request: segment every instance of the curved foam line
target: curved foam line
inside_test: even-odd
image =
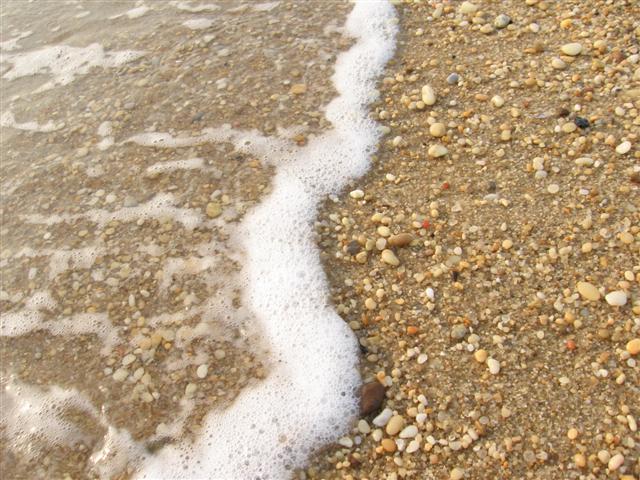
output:
[[[365,173],[379,137],[377,125],[368,117],[367,105],[376,98],[375,82],[393,53],[396,28],[394,8],[386,1],[357,1],[347,20],[346,29],[357,41],[351,49],[339,55],[333,80],[339,95],[327,107],[327,117],[335,128],[293,152],[273,152],[282,157],[273,162],[277,167],[271,195],[246,217],[241,228],[243,243],[247,253],[245,301],[256,315],[272,354],[270,376],[264,381],[243,391],[229,409],[207,415],[201,436],[193,443],[185,442],[163,448],[157,456],[147,458],[137,478],[161,478],[268,479],[290,477],[292,468],[302,465],[314,448],[337,439],[347,427],[357,411],[356,391],[359,384],[357,343],[350,329],[328,304],[328,289],[313,237],[312,226],[319,202],[329,194],[337,192],[351,179]]]

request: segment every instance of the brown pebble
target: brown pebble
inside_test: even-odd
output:
[[[388,244],[395,247],[403,247],[408,245],[412,242],[414,238],[412,234],[406,233],[401,233],[397,235],[392,235],[388,240]]]
[[[364,384],[361,389],[360,409],[360,413],[363,417],[379,410],[385,397],[385,387],[377,381]]]
[[[387,452],[391,453],[395,452],[396,448],[396,444],[393,440],[389,438],[386,438],[381,441],[382,448]]]

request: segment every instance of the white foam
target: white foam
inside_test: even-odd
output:
[[[185,1],[171,1],[170,4],[174,6],[180,10],[185,11],[192,13],[199,13],[205,11],[217,11],[220,7],[215,4],[201,4],[194,6],[191,5],[191,2]]]
[[[85,75],[94,67],[110,68],[117,67],[142,57],[143,52],[130,50],[125,51],[105,52],[103,47],[96,42],[86,47],[74,47],[62,45],[54,46],[47,46],[37,50],[3,56],[1,61],[11,63],[13,67],[2,76],[6,79],[13,80],[21,77],[39,74],[52,75],[52,79],[37,90],[43,91],[58,85],[66,85],[70,83],[79,75]]]
[[[155,456],[147,460],[138,478],[233,478],[270,479],[291,477],[291,469],[301,465],[315,448],[337,439],[348,427],[357,410],[356,390],[359,384],[357,343],[349,328],[328,304],[329,293],[314,242],[312,227],[318,204],[328,194],[338,192],[351,179],[365,172],[379,137],[377,125],[368,117],[367,105],[376,98],[375,80],[392,54],[396,29],[393,7],[387,2],[358,1],[347,19],[346,31],[358,40],[350,50],[339,55],[333,80],[339,95],[327,107],[327,116],[334,129],[310,141],[308,145],[288,153],[279,140],[258,147],[271,147],[270,161],[277,166],[271,195],[244,219],[240,234],[246,253],[244,299],[260,322],[261,331],[272,355],[269,376],[265,381],[243,391],[228,410],[210,413],[205,419],[203,432],[194,443],[186,440],[164,448]],[[218,131],[191,138],[191,142],[232,141],[238,149],[256,148],[242,143],[248,132],[227,132],[224,136]],[[146,134],[153,136],[136,139],[154,146],[173,147],[190,145],[189,141],[164,134]]]
[[[199,19],[191,19],[184,22],[183,21],[183,25],[190,29],[194,30],[207,29],[213,25],[213,20],[205,18],[201,18]]]
[[[74,389],[64,389],[54,386],[46,390],[21,383],[11,378],[2,391],[2,409],[0,409],[0,423],[12,442],[12,448],[19,450],[28,458],[36,459],[41,454],[49,451],[51,445],[56,445],[72,447],[78,442],[88,440],[83,432],[65,418],[65,413],[70,409],[80,410],[96,420],[97,424],[108,429],[103,444],[98,444],[90,458],[95,470],[100,474],[101,478],[109,478],[110,472],[122,470],[129,459],[144,456],[142,448],[135,444],[128,432],[119,430],[108,425],[102,414],[95,409],[87,397]]]
[[[30,31],[27,31],[19,34],[18,36],[3,42],[0,42],[0,50],[10,51],[14,50],[18,48],[18,42],[23,39],[29,36],[34,32]]]
[[[20,130],[46,133],[58,130],[64,127],[64,123],[57,124],[51,120],[44,124],[40,124],[35,121],[26,122],[20,123],[15,120],[13,113],[9,110],[4,112],[0,117],[0,125],[3,127],[9,127]]]
[[[23,215],[22,217],[27,223],[52,225],[62,223],[70,223],[82,219],[90,220],[101,227],[114,220],[125,222],[141,219],[147,219],[151,218],[160,219],[168,217],[182,224],[188,229],[193,229],[202,223],[202,215],[190,209],[175,207],[177,201],[173,194],[167,193],[159,193],[147,202],[137,206],[125,207],[112,211],[101,209],[92,209],[76,214],[55,214],[49,215],[35,214]]]
[[[267,12],[272,10],[276,8],[280,3],[280,1],[275,1],[271,2],[267,2],[255,4],[252,4],[251,7],[254,11],[263,12]]]
[[[204,168],[204,160],[201,158],[192,158],[188,159],[156,163],[150,166],[146,169],[146,173],[152,175],[154,174],[171,172],[179,170],[191,170]]]

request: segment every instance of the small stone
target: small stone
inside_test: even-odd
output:
[[[479,363],[484,363],[487,361],[488,355],[487,351],[483,349],[478,349],[474,354],[474,359]]]
[[[397,266],[401,263],[397,257],[392,250],[386,249],[382,251],[381,256],[382,261],[392,266]]]
[[[403,417],[399,415],[394,415],[389,421],[386,426],[385,430],[387,434],[393,436],[397,434],[401,431],[404,426],[405,421]]]
[[[436,100],[436,96],[435,92],[431,86],[429,85],[424,85],[421,90],[421,97],[424,104],[430,106],[435,104]]]
[[[551,184],[547,187],[547,191],[551,194],[555,194],[558,193],[560,188],[559,185],[555,184]]]
[[[367,298],[365,301],[365,308],[367,308],[369,310],[373,310],[377,307],[377,303],[371,298]]]
[[[377,381],[364,384],[361,388],[360,409],[360,413],[363,417],[379,410],[385,397],[385,387]]]
[[[128,354],[123,358],[122,363],[123,366],[127,366],[134,362],[136,360],[136,356],[133,354]]]
[[[607,466],[610,471],[614,471],[618,469],[619,467],[623,465],[624,461],[624,456],[619,453],[610,458],[610,459]]]
[[[362,190],[358,189],[351,191],[349,194],[350,197],[356,199],[360,199],[364,197],[364,193]]]
[[[597,454],[597,456],[601,463],[607,465],[611,457],[609,452],[606,450],[600,450]]]
[[[492,97],[491,102],[494,106],[498,108],[502,107],[505,103],[505,100],[500,95],[496,95]]]
[[[449,85],[457,85],[460,79],[459,75],[458,74],[454,72],[449,75],[448,76],[446,80]]]
[[[353,240],[347,245],[346,250],[349,255],[354,256],[358,254],[361,250],[361,248],[362,248],[360,244],[357,240]]]
[[[224,350],[220,349],[216,349],[214,352],[214,355],[215,359],[220,360],[224,359],[226,357],[226,353]]]
[[[391,453],[395,452],[396,448],[396,444],[392,439],[386,438],[381,441],[381,445],[386,452]]]
[[[347,448],[351,448],[353,445],[353,441],[348,437],[341,437],[338,441],[338,443],[342,446]]]
[[[362,419],[361,418],[358,422],[357,426],[358,430],[361,434],[365,435],[371,432],[371,428],[366,420]]]
[[[464,477],[465,473],[463,469],[456,467],[457,468],[453,468],[450,472],[450,480],[462,480]]]
[[[578,55],[582,52],[583,48],[581,44],[576,42],[577,43],[569,43],[562,46],[561,49],[562,53],[569,56],[576,56]]]
[[[600,298],[600,293],[595,286],[588,282],[578,282],[577,287],[578,293],[584,298],[591,301],[598,301]]]
[[[125,380],[128,376],[129,374],[128,370],[127,370],[123,368],[118,368],[113,375],[113,379],[116,381],[121,382]]]
[[[395,247],[404,247],[410,244],[414,239],[413,235],[408,233],[402,233],[390,236],[388,240],[388,245]]]
[[[584,468],[586,465],[586,458],[583,454],[579,453],[578,453],[574,455],[574,462],[578,468]]]
[[[625,292],[618,290],[620,291],[615,291],[608,293],[605,297],[605,299],[609,305],[614,306],[622,306],[626,304],[627,300],[627,296]]]
[[[629,354],[634,355],[634,356],[639,354],[640,352],[640,338],[636,338],[631,340],[626,344],[626,349]]]
[[[574,120],[575,125],[580,129],[584,129],[589,128],[590,124],[589,120],[585,118],[581,117],[576,117]]]
[[[429,129],[429,133],[434,137],[438,138],[444,136],[446,133],[446,128],[444,124],[442,123],[435,123],[431,125]]]
[[[388,408],[386,408],[372,420],[373,424],[378,427],[382,427],[385,426],[393,415],[393,411]]]
[[[403,439],[409,439],[409,438],[413,439],[418,433],[418,428],[414,425],[410,425],[406,427],[400,432],[399,437]]]
[[[631,148],[631,142],[627,141],[625,141],[620,144],[615,149],[618,154],[623,155],[629,152]]]
[[[307,87],[305,84],[293,84],[290,89],[290,93],[294,95],[298,95],[306,93]]]
[[[494,27],[490,24],[485,24],[480,28],[480,32],[484,34],[489,34],[493,32],[494,31]]]
[[[464,1],[460,6],[459,8],[459,12],[464,15],[472,14],[473,13],[477,12],[478,8],[478,6],[468,1]]]
[[[575,440],[578,436],[578,431],[574,428],[570,428],[567,433],[567,437],[571,440]]]
[[[511,19],[508,15],[504,14],[500,14],[495,18],[494,23],[495,28],[501,29],[506,27],[511,23]]]
[[[628,245],[632,243],[633,243],[634,238],[632,234],[628,232],[620,232],[619,237],[620,241],[624,244]]]
[[[574,122],[567,122],[562,125],[561,130],[565,133],[571,133],[577,130],[578,127],[577,126]]]
[[[448,149],[442,145],[440,144],[435,144],[428,148],[428,154],[430,157],[437,158],[444,156],[448,153]]]
[[[494,375],[497,375],[500,371],[501,365],[500,367],[500,362],[495,359],[491,358],[488,358],[487,363],[488,369],[489,367],[489,372]]]
[[[216,202],[210,202],[209,204],[208,202],[206,209],[206,213],[209,218],[215,218],[221,215],[222,211],[222,208],[220,203]]]
[[[463,340],[466,335],[468,331],[466,327],[461,324],[457,324],[452,327],[450,334],[451,336],[454,340]]]
[[[553,69],[560,70],[564,70],[567,66],[566,62],[565,62],[561,59],[557,57],[554,57],[551,61],[551,65]]]
[[[208,372],[208,365],[206,364],[202,364],[197,368],[196,373],[197,377],[201,379],[203,379],[207,376]]]

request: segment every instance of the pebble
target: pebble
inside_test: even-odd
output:
[[[502,107],[504,105],[505,101],[502,96],[496,95],[492,97],[491,101],[494,106],[498,108]]]
[[[600,293],[596,287],[592,284],[588,282],[578,282],[577,287],[578,293],[584,298],[591,301],[598,301],[600,298]]]
[[[428,154],[430,157],[437,158],[444,156],[448,153],[448,149],[442,145],[440,144],[435,144],[428,148]]]
[[[197,368],[196,373],[197,377],[201,379],[203,379],[207,376],[208,372],[208,365],[206,364],[202,364]]]
[[[567,66],[566,62],[565,62],[561,59],[557,57],[554,57],[551,61],[551,65],[553,69],[560,70],[564,70]]]
[[[638,355],[640,352],[640,338],[635,338],[631,340],[626,344],[626,349],[629,354],[634,355]]]
[[[361,190],[358,189],[351,191],[349,194],[351,198],[356,199],[360,199],[364,197],[364,192]]]
[[[473,13],[477,12],[478,8],[478,6],[468,1],[464,1],[460,6],[459,8],[459,12],[464,15],[472,14]]]
[[[435,92],[431,86],[429,85],[424,85],[422,88],[421,93],[421,97],[424,104],[430,106],[435,104],[436,100],[436,96]]]
[[[129,354],[125,356],[122,361],[122,365],[125,366],[129,365],[134,362],[135,362],[136,358],[137,357],[133,354]]]
[[[116,381],[121,382],[125,380],[127,378],[129,374],[127,370],[122,368],[119,368],[113,375],[113,379]]]
[[[457,324],[452,327],[450,334],[453,339],[458,340],[462,340],[466,335],[468,331],[466,327],[461,324]]]
[[[628,141],[624,141],[615,148],[617,154],[623,155],[629,152],[631,148],[631,143]]]
[[[582,52],[583,48],[581,44],[576,42],[574,43],[569,43],[562,46],[561,49],[562,53],[569,56],[576,56],[578,55]]]
[[[450,480],[462,480],[464,477],[465,473],[463,469],[459,468],[455,467],[457,468],[453,468],[450,472]]]
[[[393,436],[397,434],[401,431],[404,426],[405,422],[403,417],[399,415],[394,415],[389,421],[386,426],[385,430],[387,434]]]
[[[547,187],[547,191],[551,194],[555,194],[558,193],[560,189],[559,185],[555,184],[551,184]]]
[[[487,361],[488,355],[487,351],[483,349],[479,349],[474,353],[474,357],[477,362],[480,363],[484,363]]]
[[[371,432],[371,428],[366,420],[362,419],[361,418],[358,422],[357,426],[358,430],[361,434],[365,435]]]
[[[306,93],[307,87],[305,84],[293,84],[290,89],[290,93],[294,95],[298,95]]]
[[[377,381],[366,383],[361,387],[360,409],[360,413],[363,417],[379,410],[385,397],[385,387]]]
[[[373,419],[373,423],[375,426],[382,427],[386,425],[391,417],[393,416],[393,412],[390,408],[385,408],[380,414]]]
[[[600,450],[597,454],[598,459],[599,459],[602,464],[608,464],[609,461],[611,457],[608,451],[606,450]]]
[[[489,372],[494,375],[497,375],[500,371],[501,365],[500,367],[500,362],[495,359],[491,358],[488,358],[487,363],[488,369],[489,367]]]
[[[206,213],[209,218],[215,218],[221,215],[222,211],[222,208],[219,202],[211,202],[209,204],[208,202],[206,209]]]
[[[403,439],[409,439],[409,438],[413,439],[418,433],[418,428],[414,425],[410,425],[406,427],[405,427],[400,433],[399,437]]]
[[[221,349],[218,349],[214,351],[214,356],[217,360],[221,360],[225,358],[226,356],[226,355],[225,351]]]
[[[584,129],[589,128],[590,124],[589,120],[585,118],[581,117],[576,117],[574,120],[575,125],[581,129]]]
[[[396,448],[396,444],[392,439],[386,438],[381,441],[381,444],[383,448],[386,452],[391,453],[395,452]]]
[[[444,124],[442,123],[435,123],[431,125],[429,129],[429,133],[434,137],[438,138],[444,136],[446,132],[446,128]]]
[[[353,445],[353,441],[348,437],[341,437],[338,441],[338,443],[342,446],[347,448],[351,448]]]
[[[459,84],[458,83],[460,79],[459,75],[456,73],[451,73],[447,78],[446,80],[448,84],[453,85]]]
[[[618,469],[619,467],[623,465],[624,461],[624,456],[619,453],[610,458],[610,459],[607,466],[609,470],[614,471]]]
[[[413,235],[408,233],[402,233],[390,236],[388,240],[388,245],[396,247],[404,247],[410,244],[414,239]]]
[[[571,133],[577,130],[578,126],[574,123],[576,122],[567,122],[562,125],[561,130],[565,133]]]
[[[397,266],[401,263],[397,257],[393,251],[388,249],[386,249],[382,251],[381,256],[382,261],[392,266]]]
[[[609,305],[614,306],[622,306],[626,304],[627,300],[627,294],[623,291],[619,290],[608,293],[605,297],[605,299]]]
[[[501,29],[506,27],[511,23],[511,19],[508,15],[504,14],[500,14],[495,18],[494,23],[495,28]]]

